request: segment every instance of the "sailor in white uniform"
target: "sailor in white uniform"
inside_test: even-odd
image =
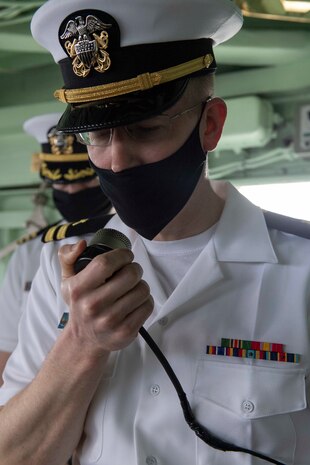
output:
[[[309,225],[267,214],[249,202],[229,184],[209,181],[205,171],[206,153],[216,147],[226,116],[225,102],[213,96],[212,77],[216,66],[212,48],[236,34],[242,24],[241,12],[228,0],[133,0],[87,0],[50,0],[39,9],[32,21],[33,36],[51,52],[63,71],[65,86],[55,96],[69,104],[57,127],[77,134],[88,147],[89,159],[117,212],[89,247],[90,235],[81,235],[80,227],[67,227],[67,237],[59,242],[53,233],[42,254],[41,265],[34,282],[20,326],[19,343],[7,365],[0,394],[0,458],[10,464],[63,463],[73,454],[73,464],[97,465],[258,465],[264,463],[306,465],[310,456],[310,413],[308,409],[310,265]],[[117,246],[109,242],[109,228],[124,234],[132,245]],[[90,258],[86,268],[77,271],[76,266],[86,254]],[[107,252],[92,258],[95,249]],[[13,445],[17,434],[21,447]]]

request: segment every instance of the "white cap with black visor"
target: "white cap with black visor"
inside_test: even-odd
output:
[[[242,25],[242,16],[239,9],[229,0],[117,0],[49,0],[34,14],[31,25],[32,35],[38,43],[50,51],[54,59],[60,66],[64,81],[64,87],[55,91],[55,97],[68,105],[58,124],[58,129],[68,133],[88,131],[130,124],[161,113],[174,104],[181,97],[191,77],[215,72],[216,64],[213,52],[213,47],[229,39],[237,33]]]

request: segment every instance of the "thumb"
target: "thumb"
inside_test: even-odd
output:
[[[59,261],[61,266],[62,279],[65,279],[75,275],[74,266],[77,259],[80,255],[86,248],[87,244],[85,240],[81,240],[75,244],[67,244],[61,247],[58,252]]]

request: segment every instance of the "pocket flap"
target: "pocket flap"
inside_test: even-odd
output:
[[[277,367],[266,367],[259,365],[254,365],[221,362],[204,359],[199,361],[194,389],[194,394],[246,418],[256,418],[298,411],[306,408],[305,373],[301,368]]]

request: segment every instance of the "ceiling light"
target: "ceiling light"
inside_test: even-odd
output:
[[[305,14],[309,12],[310,12],[310,2],[306,1],[283,0],[282,0],[282,4],[284,8],[287,12],[294,13]]]

